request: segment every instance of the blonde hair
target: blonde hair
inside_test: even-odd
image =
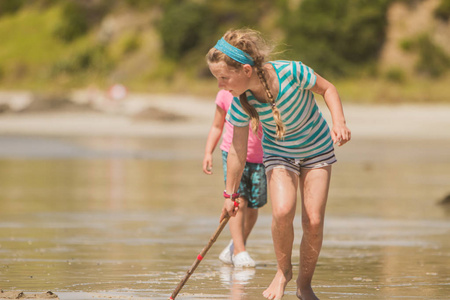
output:
[[[263,65],[274,48],[266,42],[259,32],[249,29],[240,29],[238,30],[228,30],[223,37],[227,42],[235,47],[240,49],[250,55],[253,59],[257,74],[266,92],[266,94],[269,100],[276,125],[276,131],[277,139],[282,139],[285,134],[285,127],[282,121],[281,116],[267,82],[264,70]],[[212,47],[207,54],[206,58],[208,63],[215,63],[223,61],[229,66],[238,69],[242,68],[242,64],[234,60],[220,51]],[[246,93],[242,93],[239,97],[242,106],[246,112],[251,118],[251,126],[252,130],[256,135],[259,125],[259,116],[255,108],[248,103]]]

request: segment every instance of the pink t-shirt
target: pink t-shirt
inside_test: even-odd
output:
[[[262,131],[261,123],[258,129],[258,136],[255,136],[250,128],[249,131],[247,157],[246,161],[252,163],[262,163],[263,159],[263,152],[261,143]],[[233,99],[233,97],[231,93],[225,90],[220,90],[217,95],[215,103],[227,113]],[[225,130],[222,136],[222,142],[219,148],[224,151],[229,152],[230,147],[232,142],[233,134],[233,126],[227,121],[225,121]]]

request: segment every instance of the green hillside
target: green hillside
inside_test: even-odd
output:
[[[378,101],[398,102],[411,101],[449,102],[450,49],[445,46],[448,41],[439,37],[438,30],[449,28],[450,0],[401,1],[385,0],[342,0],[338,1],[316,0],[263,0],[259,1],[241,0],[219,1],[183,0],[95,0],[87,1],[65,0],[48,0],[26,1],[17,0],[0,2],[0,38],[3,42],[0,48],[0,90],[25,89],[43,91],[57,91],[94,86],[104,89],[116,82],[124,83],[131,91],[161,93],[188,93],[212,96],[217,88],[204,60],[205,53],[228,28],[250,27],[259,30],[278,44],[279,57],[301,60],[337,84],[344,96],[350,100],[371,102]],[[428,10],[427,30],[416,32],[398,32],[389,18],[395,11],[394,3],[413,17],[415,12]],[[408,59],[401,64],[395,64],[395,54]],[[393,41],[392,35],[403,37]]]

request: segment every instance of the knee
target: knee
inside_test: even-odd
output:
[[[288,206],[278,206],[275,208],[273,208],[273,217],[274,221],[279,222],[285,222],[292,223],[294,219],[295,215],[295,208],[293,209],[292,207]]]
[[[306,217],[302,216],[302,226],[304,233],[317,235],[321,235],[323,232],[323,228],[324,222],[323,218],[319,215],[315,216]]]

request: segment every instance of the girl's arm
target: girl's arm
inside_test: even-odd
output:
[[[216,104],[216,109],[214,119],[208,135],[205,148],[205,152],[203,162],[203,172],[207,174],[212,174],[213,160],[212,155],[219,141],[223,131],[224,121],[225,123],[226,112]]]
[[[316,93],[322,95],[324,99],[331,114],[333,124],[331,132],[332,141],[339,146],[343,145],[351,139],[351,131],[347,128],[341,101],[339,95],[335,86],[316,73],[315,74],[317,77],[315,86],[310,90]]]
[[[227,163],[227,173],[226,192],[230,195],[237,192],[239,187],[243,171],[246,163],[249,126],[241,127],[235,126],[233,130],[233,140],[228,154]],[[234,217],[238,209],[230,199],[225,199],[220,220],[221,221],[227,214]]]

